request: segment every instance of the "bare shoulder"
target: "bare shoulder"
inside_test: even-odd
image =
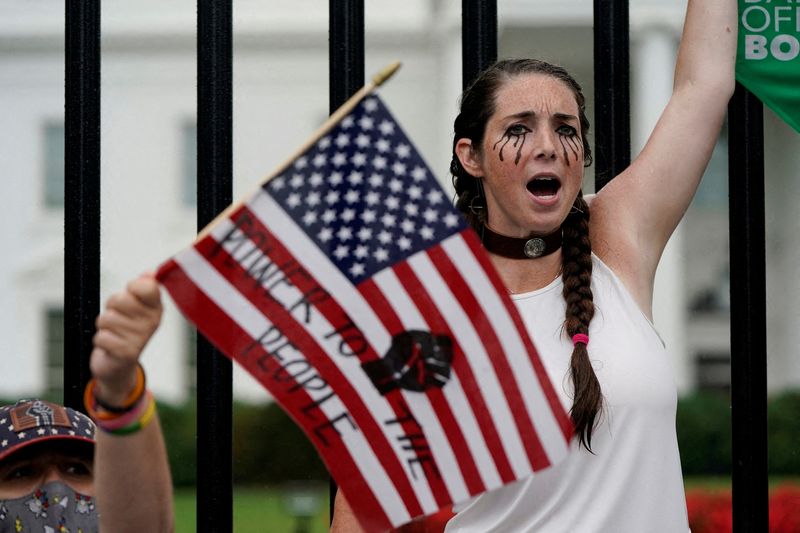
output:
[[[625,202],[614,202],[613,180],[600,194],[587,195],[586,200],[590,207],[590,235],[593,253],[618,276],[647,316],[652,318],[652,299],[655,268],[650,265],[658,262],[647,256],[649,248],[640,244],[637,239],[638,233],[633,225],[633,220],[625,211]]]

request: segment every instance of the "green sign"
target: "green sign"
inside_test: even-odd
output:
[[[800,0],[739,0],[739,37],[736,67],[736,79],[797,131],[800,132]]]

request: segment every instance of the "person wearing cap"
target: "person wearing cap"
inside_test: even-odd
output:
[[[171,478],[162,434],[152,394],[148,391],[139,358],[144,347],[159,325],[162,311],[159,286],[149,273],[131,281],[124,290],[111,296],[99,317],[90,364],[93,377],[86,389],[85,406],[91,418],[73,409],[42,400],[21,400],[15,404],[0,407],[0,533],[53,532],[87,533],[166,532],[174,530]]]

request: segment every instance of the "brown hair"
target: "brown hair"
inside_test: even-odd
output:
[[[454,122],[453,156],[450,168],[457,197],[456,205],[465,215],[471,226],[479,232],[486,220],[486,205],[480,179],[466,172],[454,150],[459,139],[468,138],[476,148],[481,145],[487,123],[495,110],[495,98],[498,91],[507,81],[524,74],[543,74],[562,81],[572,92],[578,105],[581,135],[584,152],[584,167],[592,164],[591,148],[587,138],[589,123],[585,113],[585,98],[579,83],[561,67],[533,59],[507,59],[495,63],[482,72],[478,77],[463,93],[460,102],[460,112]],[[589,232],[589,209],[580,192],[563,225],[562,263],[563,293],[566,304],[564,328],[569,338],[578,333],[587,334],[594,314],[594,307],[591,286],[592,265]],[[573,404],[570,412],[576,435],[583,446],[591,452],[591,439],[596,420],[602,408],[602,392],[588,355],[587,345],[578,342],[573,349],[570,364],[570,374],[574,390]]]

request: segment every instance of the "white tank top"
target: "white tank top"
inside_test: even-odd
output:
[[[596,311],[590,326],[588,350],[603,392],[604,406],[603,418],[593,434],[591,455],[573,439],[571,453],[559,464],[533,476],[470,500],[447,525],[446,532],[625,533],[685,533],[689,530],[675,426],[677,390],[664,345],[656,331],[617,276],[594,255],[592,287]],[[563,282],[559,278],[543,289],[512,296],[566,410],[570,409],[572,388],[568,373],[571,344],[563,330],[565,304],[562,295]]]

